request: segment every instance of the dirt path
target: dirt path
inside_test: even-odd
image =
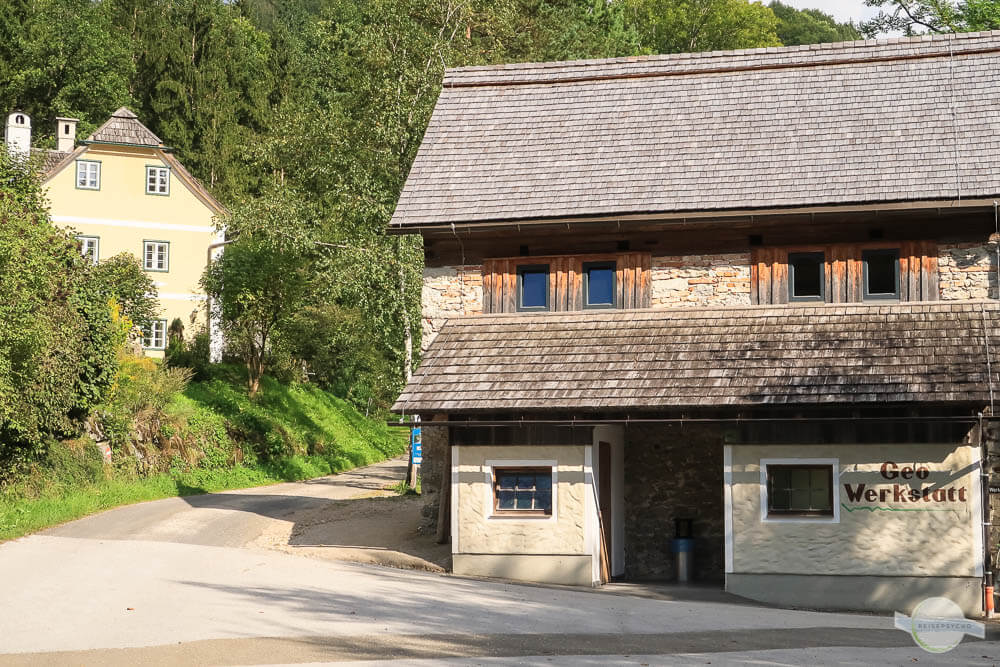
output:
[[[383,565],[400,568],[443,572],[450,566],[450,544],[437,544],[433,534],[420,530],[423,499],[416,495],[401,496],[384,488],[362,491],[347,499],[334,501],[324,507],[305,510],[296,514],[295,524],[273,523],[249,546],[279,550],[288,553],[324,559]],[[398,465],[400,480],[405,474],[405,458]]]

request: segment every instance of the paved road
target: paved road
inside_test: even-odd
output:
[[[0,665],[79,664],[91,665],[286,664],[399,658],[417,665],[522,662],[526,664],[833,664],[994,664],[1000,662],[1000,643],[968,641],[946,657],[924,654],[885,617],[780,610],[720,601],[663,600],[572,589],[512,585],[321,560],[246,547],[269,521],[293,521],[298,509],[378,488],[397,473],[392,463],[324,480],[122,508],[0,546]]]

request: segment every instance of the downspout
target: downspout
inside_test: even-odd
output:
[[[221,338],[221,331],[217,331],[218,325],[213,326],[213,301],[211,296],[206,297],[206,321],[208,328],[210,352],[210,363],[218,363],[221,359],[221,347],[216,354],[216,347],[214,344],[214,333],[218,333]],[[213,260],[213,251],[235,241],[234,238],[229,240],[215,242],[209,245],[206,252],[206,270],[211,267]]]

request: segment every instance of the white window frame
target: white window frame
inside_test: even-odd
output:
[[[767,458],[760,460],[760,511],[762,523],[805,523],[836,524],[840,523],[839,458]],[[831,476],[833,516],[808,517],[802,516],[768,516],[767,469],[768,465],[799,465],[832,466],[832,472]]]
[[[556,522],[558,515],[558,462],[554,460],[487,460],[484,465],[485,477],[485,507],[487,520],[498,520],[508,522],[524,522],[528,523],[543,522]],[[527,467],[551,468],[552,480],[552,509],[551,514],[523,515],[500,513],[495,513],[494,492],[494,468],[529,468]]]
[[[144,271],[165,272],[169,272],[170,248],[170,242],[157,240],[144,240],[142,258]],[[160,248],[163,248],[163,267],[159,268],[157,265]],[[150,264],[149,249],[152,245],[153,249],[153,258],[152,265]]]
[[[75,238],[81,243],[81,255],[86,259],[88,256],[88,243],[92,242],[93,248],[93,253],[90,265],[97,265],[99,261],[100,257],[99,251],[100,247],[100,238],[96,236],[84,235],[80,235]]]
[[[167,319],[156,319],[151,321],[149,336],[143,336],[143,348],[149,350],[162,350],[166,349],[167,330]],[[161,328],[160,337],[160,345],[157,345],[157,328]]]
[[[76,160],[76,176],[75,184],[77,189],[92,190],[100,190],[101,184],[101,162],[92,160]],[[83,184],[81,184],[81,172],[85,173]],[[93,176],[93,185],[90,177]]]
[[[145,191],[147,195],[169,196],[170,190],[170,167],[154,165],[146,165],[146,172]]]

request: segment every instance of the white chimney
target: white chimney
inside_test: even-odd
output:
[[[30,118],[26,113],[19,111],[14,111],[8,115],[5,130],[5,140],[8,152],[12,155],[27,158],[30,152],[31,132],[31,123]]]
[[[71,152],[75,149],[76,127],[79,119],[63,117],[56,117],[56,128],[57,150],[59,152],[67,153]]]

